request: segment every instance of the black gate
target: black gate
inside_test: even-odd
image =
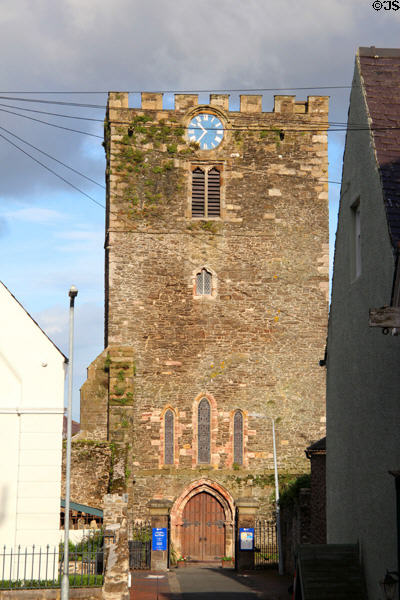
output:
[[[150,522],[136,522],[133,526],[133,531],[132,540],[129,541],[129,565],[131,570],[150,569],[151,561],[151,526]]]
[[[257,519],[255,523],[255,568],[258,569],[266,568],[270,566],[276,566],[278,563],[278,551],[276,529],[276,524],[273,522]]]

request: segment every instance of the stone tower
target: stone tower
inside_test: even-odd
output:
[[[183,525],[201,514],[225,524],[225,553],[233,554],[231,533],[235,505],[242,498],[253,498],[262,514],[270,513],[273,477],[272,416],[277,422],[278,465],[281,476],[302,473],[308,468],[303,449],[324,434],[325,414],[324,370],[317,366],[325,347],[328,300],[328,231],[327,152],[328,98],[313,96],[299,103],[293,96],[276,96],[273,113],[262,112],[261,96],[241,95],[239,111],[229,111],[228,95],[211,95],[208,105],[199,105],[197,95],[175,95],[175,109],[164,109],[162,94],[142,93],[141,108],[129,109],[127,93],[110,93],[104,130],[107,167],[105,351],[93,362],[82,391],[81,426],[87,437],[110,442],[124,454],[125,468],[119,472],[120,484],[127,487],[133,519],[146,516],[148,500],[168,500],[171,505],[171,536],[179,551],[207,552],[190,546],[190,529]]]

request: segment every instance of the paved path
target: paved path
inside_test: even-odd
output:
[[[213,567],[189,567],[182,569],[177,569],[175,574],[178,581],[182,596],[182,600],[257,600],[258,596],[256,592],[247,587],[241,580],[246,581],[235,573],[233,569],[225,569]]]
[[[171,588],[174,585],[170,586],[170,573],[162,572],[155,572],[145,570],[132,572],[132,580],[130,600],[180,600],[179,595],[176,595],[171,592]]]
[[[287,591],[292,578],[284,577],[279,577],[275,571],[261,571],[242,573],[237,573],[232,569],[223,569],[219,567],[207,565],[173,569],[168,572],[137,571],[132,574],[131,600],[290,600],[291,596]]]

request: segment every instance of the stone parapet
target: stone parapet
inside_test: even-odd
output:
[[[308,96],[306,101],[296,101],[295,95],[274,95],[274,105],[272,113],[262,112],[262,95],[254,94],[242,94],[240,98],[240,113],[249,114],[282,114],[305,115],[317,117],[328,115],[329,96]],[[164,94],[159,92],[141,92],[141,106],[134,109],[129,109],[129,94],[125,92],[110,92],[107,105],[110,120],[123,117],[129,118],[127,110],[162,111],[166,114],[172,110],[163,108],[163,100]],[[197,107],[199,103],[198,94],[175,94],[173,111],[184,112]],[[210,94],[209,105],[229,113],[229,94]]]

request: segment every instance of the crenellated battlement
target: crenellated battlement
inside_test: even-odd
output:
[[[229,94],[210,94],[209,105],[227,112],[249,114],[288,114],[316,116],[320,117],[328,115],[329,96],[308,96],[306,101],[296,101],[296,95],[275,95],[273,112],[262,111],[262,95],[246,94],[240,96],[240,111],[229,111]],[[162,111],[173,110],[177,112],[186,112],[199,106],[198,94],[174,94],[174,108],[165,109],[163,105],[163,93],[141,92],[141,106],[135,109]],[[129,108],[129,92],[109,92],[108,101],[108,109],[120,110]]]

